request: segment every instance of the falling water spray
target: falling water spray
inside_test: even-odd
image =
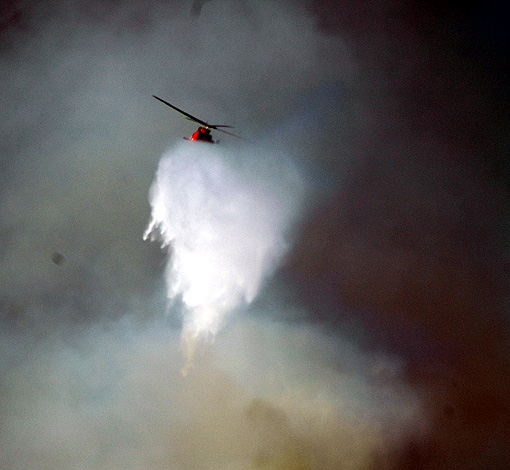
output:
[[[166,272],[167,292],[169,299],[181,298],[185,309],[182,336],[186,359],[190,364],[198,341],[213,337],[231,312],[251,302],[256,296],[264,279],[271,275],[289,246],[289,235],[303,196],[303,183],[296,168],[288,158],[280,153],[249,149],[234,151],[203,143],[186,143],[163,154],[150,192],[151,220],[144,236],[159,240],[168,253]]]

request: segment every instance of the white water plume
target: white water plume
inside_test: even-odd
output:
[[[254,300],[264,278],[273,272],[288,246],[287,236],[302,198],[303,184],[296,169],[285,156],[253,150],[231,151],[208,144],[194,143],[182,145],[163,154],[150,193],[152,219],[145,235],[158,238],[169,251],[166,279],[169,299],[180,297],[185,307],[184,330],[193,336],[216,333],[230,311]]]

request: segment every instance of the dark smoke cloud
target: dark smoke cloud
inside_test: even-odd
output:
[[[483,20],[473,12],[493,14],[493,4],[464,7],[444,3],[420,5],[379,2],[343,8],[335,2],[323,2],[316,10],[326,31],[341,33],[356,51],[360,79],[352,87],[360,112],[355,123],[358,133],[354,148],[359,161],[347,185],[319,209],[305,230],[301,244],[295,253],[292,276],[299,274],[300,291],[319,316],[348,330],[354,322],[343,305],[354,307],[368,344],[397,352],[410,359],[408,381],[424,391],[433,426],[420,439],[412,439],[396,457],[396,468],[506,468],[508,464],[508,371],[508,214],[507,139],[500,130],[508,127],[508,118],[500,100],[509,94],[501,79],[508,65],[505,48],[481,34],[473,35]],[[328,310],[318,306],[327,299]]]
[[[201,12],[202,8],[205,3],[209,3],[207,2],[211,0],[193,0],[191,7],[191,16],[199,16]]]
[[[484,9],[437,2],[230,1],[200,2],[70,1],[27,2],[3,2],[0,12],[0,102],[3,114],[0,126],[0,427],[0,468],[18,468],[303,468],[507,468],[509,412],[507,278],[508,184],[503,157],[508,149],[504,53],[495,33],[487,43],[474,13]],[[242,143],[223,136],[219,148],[250,150],[252,144],[291,156],[306,181],[309,195],[295,244],[280,271],[266,285],[247,313],[234,312],[214,343],[201,345],[191,372],[183,378],[178,309],[165,305],[164,256],[157,245],[141,240],[151,214],[147,195],[161,156],[196,129],[176,113],[153,100],[153,93],[206,120],[234,125]]]

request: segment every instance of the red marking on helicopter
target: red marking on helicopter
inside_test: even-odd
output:
[[[200,141],[204,142],[215,143],[212,137],[210,128],[211,129],[217,130],[232,136],[240,138],[240,137],[221,128],[232,128],[232,126],[226,125],[213,125],[199,119],[187,113],[157,96],[153,95],[154,98],[160,101],[175,110],[187,117],[187,119],[195,122],[201,125],[191,136],[188,140],[193,141]]]

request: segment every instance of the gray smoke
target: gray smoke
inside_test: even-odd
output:
[[[502,194],[464,138],[484,114],[473,86],[471,108],[463,100],[449,100],[451,89],[429,65],[457,67],[450,48],[440,52],[431,37],[414,34],[404,6],[371,1],[368,8],[331,2],[277,1],[59,1],[35,2],[11,1],[0,9],[0,153],[0,469],[39,469],[258,469],[428,468],[450,455],[459,462],[502,462],[505,446],[501,416],[505,418],[506,323],[500,323],[498,279]],[[186,360],[181,338],[186,293],[197,286],[172,265],[181,250],[194,245],[204,247],[219,275],[233,290],[213,341],[198,344],[190,373],[180,374]],[[241,141],[219,133],[220,144],[201,153],[183,142],[197,127],[152,98],[153,93],[207,122],[233,125]],[[168,250],[142,239],[159,193],[171,205],[165,213],[189,222],[188,229],[164,239]],[[199,221],[209,223],[218,241],[207,247],[193,229]],[[205,197],[197,212],[189,211],[186,178]],[[167,287],[180,280],[182,285],[173,304],[167,304]],[[264,244],[267,256],[255,271],[255,247]],[[172,218],[166,226],[156,217],[161,233],[179,227]],[[484,397],[498,406],[480,412]],[[436,132],[439,122],[449,123],[446,135]],[[190,18],[190,10],[204,4],[199,14]],[[212,184],[197,185],[196,173]],[[421,65],[423,57],[443,57]],[[223,186],[211,174],[229,180]],[[457,118],[468,108],[470,119]]]
[[[191,7],[191,16],[199,16],[202,10],[203,5],[209,1],[211,0],[193,0]]]
[[[159,324],[144,328],[120,321],[110,329],[91,327],[64,342],[58,337],[31,347],[30,353],[16,350],[14,339],[4,335],[5,353],[16,361],[4,374],[2,441],[1,468],[124,468],[137,469],[148,468],[318,468],[361,467],[371,460],[373,452],[388,442],[399,439],[406,426],[410,428],[417,412],[416,399],[410,391],[390,385],[402,372],[398,361],[364,355],[352,346],[313,328],[245,318],[233,322],[218,336],[215,344],[196,358],[195,367],[184,378],[180,372],[182,363],[177,332]],[[391,375],[379,372],[381,368],[391,371]]]

